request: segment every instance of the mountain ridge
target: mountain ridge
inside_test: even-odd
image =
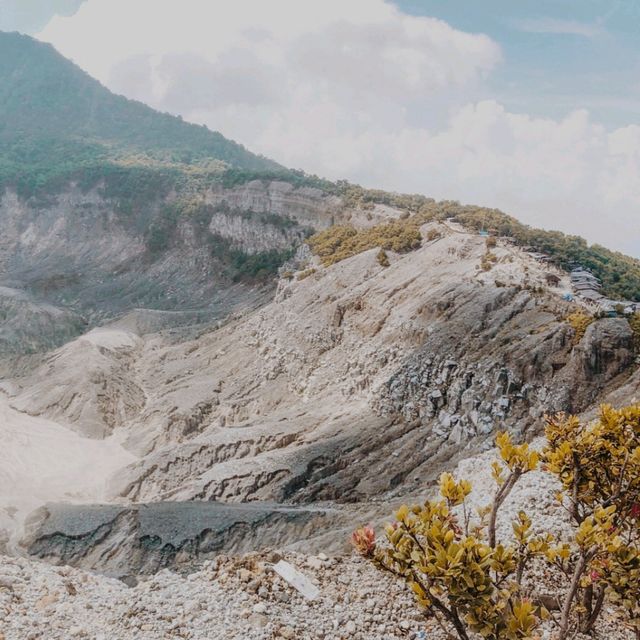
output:
[[[72,62],[63,57],[51,45],[21,34],[0,32],[0,144],[5,150],[5,160],[0,166],[0,182],[9,183],[17,178],[18,172],[28,170],[30,166],[42,169],[45,161],[60,163],[71,168],[128,155],[144,154],[163,162],[178,162],[188,164],[205,159],[215,159],[234,167],[255,170],[285,170],[282,166],[271,160],[251,153],[242,146],[205,127],[184,122],[181,118],[158,112],[143,104],[112,93]]]
[[[592,270],[610,296],[640,301],[640,261],[566,234],[534,229],[495,209],[434,200],[420,195],[398,194],[360,187],[343,180],[333,182],[286,168],[250,152],[219,134],[112,93],[49,45],[16,33],[0,33],[0,193],[11,189],[34,211],[48,210],[77,187],[83,194],[97,193],[126,231],[140,236],[148,260],[160,260],[180,228],[196,220],[200,226],[209,222],[211,260],[232,279],[270,276],[304,238],[332,223],[360,227],[405,217],[413,228],[430,219],[453,219],[471,229],[510,237],[519,244],[547,254],[551,262],[567,270],[576,264]],[[321,224],[306,216],[292,225],[291,213],[281,216],[277,205],[268,201],[277,184],[288,184],[291,192],[330,202]],[[247,229],[257,221],[253,234],[262,234],[265,222],[273,244],[265,245],[262,257],[247,258],[245,241],[237,242],[228,229]],[[231,194],[239,189],[247,194],[241,201],[231,195],[226,200],[235,202],[226,213],[213,211],[206,195],[213,191]],[[248,195],[260,181],[262,194],[254,199]],[[214,217],[226,226],[222,237],[215,228]],[[276,229],[294,231],[280,238]],[[215,209],[225,198],[216,197]]]

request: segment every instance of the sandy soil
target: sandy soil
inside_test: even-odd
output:
[[[139,338],[129,331],[112,328],[95,328],[82,336],[77,340],[87,341],[96,346],[111,349],[134,348],[139,341]]]
[[[0,395],[0,530],[5,529],[15,535],[23,519],[29,512],[47,502],[56,501],[83,502],[101,501],[105,498],[107,481],[112,474],[136,458],[121,446],[119,432],[104,440],[96,440],[85,438],[50,420],[21,413],[9,406],[8,399]]]

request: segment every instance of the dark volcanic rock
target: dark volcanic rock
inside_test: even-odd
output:
[[[266,503],[238,505],[194,501],[190,502],[162,502],[121,507],[112,505],[48,505],[32,517],[27,545],[31,555],[56,563],[77,566],[120,577],[154,572],[169,566],[187,571],[199,561],[222,552],[243,552],[256,549],[281,546],[286,543],[303,537],[324,524],[327,512]]]

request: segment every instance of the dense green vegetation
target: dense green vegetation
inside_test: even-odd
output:
[[[277,273],[280,266],[294,255],[296,249],[272,250],[250,254],[236,248],[232,244],[228,239],[213,233],[208,233],[207,237],[211,254],[223,265],[226,276],[235,282],[264,281],[274,277]]]
[[[274,276],[278,271],[279,267],[286,261],[292,257],[295,251],[294,249],[280,250],[273,250],[251,254],[247,254],[236,250],[231,252],[231,265],[235,272],[233,278],[236,282],[246,280],[264,280]]]
[[[212,158],[240,170],[259,171],[285,171],[277,163],[249,152],[243,147],[204,127],[186,123],[179,118],[157,112],[143,104],[115,95],[59,54],[49,45],[18,33],[0,33],[0,185],[15,184],[21,192],[31,194],[41,187],[80,169],[108,167],[108,161],[117,163],[123,159],[142,154],[148,163],[210,166]]]

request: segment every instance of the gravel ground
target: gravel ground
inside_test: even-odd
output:
[[[308,602],[270,569],[271,563],[279,559],[279,554],[271,553],[206,562],[201,570],[186,577],[165,570],[131,588],[119,581],[66,567],[56,567],[20,558],[0,557],[0,640],[70,639],[113,640],[163,640],[167,639],[220,640],[306,639],[343,640],[446,639],[434,621],[424,618],[414,604],[412,596],[402,584],[379,572],[355,556],[333,558],[288,554],[284,557],[315,582],[320,590],[319,599]],[[611,640],[626,640],[633,637],[615,618],[612,611],[607,610],[596,635]],[[552,583],[554,578],[541,572],[534,578]],[[550,629],[542,629],[542,640],[553,638]]]
[[[65,567],[53,567],[30,560],[0,557],[0,632],[5,640],[88,638],[97,640],[186,638],[207,640],[218,639],[316,638],[320,639],[361,638],[413,638],[419,630],[430,631],[430,624],[421,617],[404,587],[383,575],[356,557],[334,558],[289,555],[285,558],[320,586],[320,598],[309,603],[270,569],[270,562],[279,559],[273,554],[207,562],[201,570],[186,577],[165,570],[131,589],[119,581]]]

